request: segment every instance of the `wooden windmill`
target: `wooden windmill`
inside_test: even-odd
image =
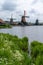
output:
[[[24,23],[26,22],[26,18],[29,18],[29,16],[26,16],[26,11],[24,11],[24,14],[21,19],[21,22]]]
[[[11,14],[11,18],[6,18],[10,20],[10,24],[13,24],[13,20],[16,20],[16,18],[13,18],[13,14]]]

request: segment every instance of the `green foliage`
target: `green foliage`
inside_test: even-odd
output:
[[[37,41],[33,41],[32,43],[31,41],[31,46],[34,47],[38,45],[43,45],[41,43]]]
[[[7,34],[0,33],[0,65],[31,65],[31,60],[28,55],[27,51],[28,49],[27,50],[28,46],[28,39],[25,37],[21,39],[20,39],[16,36],[14,36]],[[25,48],[26,48],[26,49],[25,50]],[[25,51],[25,52],[24,53],[24,51]]]
[[[25,52],[29,51],[28,50],[28,39],[29,38],[25,37],[21,39],[20,39],[18,44],[20,48],[21,49]]]
[[[43,65],[43,55],[38,55],[35,62],[35,65]]]
[[[4,25],[0,25],[0,28],[9,28],[13,27],[9,24],[2,24]]]
[[[33,61],[36,65],[43,65],[43,63],[41,59],[43,59],[43,43],[37,42],[38,41],[33,41],[31,44],[31,53]]]
[[[21,39],[16,36],[14,36],[7,34],[0,33],[0,65],[43,65],[43,43],[41,43],[37,41],[35,41],[31,42],[31,57],[30,59],[28,52],[27,54],[28,48],[28,39],[29,38],[25,37]]]

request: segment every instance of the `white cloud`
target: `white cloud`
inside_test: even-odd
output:
[[[1,19],[3,16],[4,18],[7,17],[5,18],[10,17],[10,16],[13,11],[14,15],[13,13],[14,18],[16,16],[17,19],[19,19],[19,15],[23,15],[23,11],[26,10],[27,13],[25,14],[30,15],[31,20],[32,18],[31,19],[32,15],[35,19],[35,17],[38,18],[38,14],[43,14],[43,0],[0,0],[0,15]],[[41,15],[39,17],[41,20]],[[3,5],[4,5],[4,6],[3,7]],[[43,16],[42,15],[42,17],[43,17]]]
[[[39,2],[38,2],[33,6],[33,10],[34,8],[38,13],[42,14],[40,13],[43,13],[43,3]]]

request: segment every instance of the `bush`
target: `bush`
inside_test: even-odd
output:
[[[38,55],[35,62],[35,65],[43,65],[43,55]]]
[[[40,61],[36,59],[39,59],[39,57],[41,57],[41,55],[43,55],[43,44],[39,42],[35,41],[31,43],[31,55],[32,55],[33,62],[35,63],[36,60],[36,63],[38,62],[39,64],[41,64],[39,63]],[[38,65],[38,64],[35,64]],[[43,57],[43,56],[42,56]],[[40,59],[41,59],[41,58]],[[43,64],[42,65],[43,65]]]
[[[21,49],[25,52],[29,51],[28,50],[28,39],[29,38],[25,37],[21,39],[20,39],[18,44],[20,48]]]
[[[28,39],[26,38],[20,39],[16,36],[14,36],[7,34],[0,33],[0,65],[31,65],[31,60],[28,56],[28,53],[26,52],[28,49],[27,50],[28,46]],[[25,48],[26,46],[26,50]],[[24,53],[24,51],[25,51],[25,52]]]

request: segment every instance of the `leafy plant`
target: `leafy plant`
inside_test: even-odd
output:
[[[28,39],[26,37],[21,39],[16,36],[14,36],[7,34],[0,33],[0,65],[31,65],[31,59],[29,57],[27,52],[28,48]]]

